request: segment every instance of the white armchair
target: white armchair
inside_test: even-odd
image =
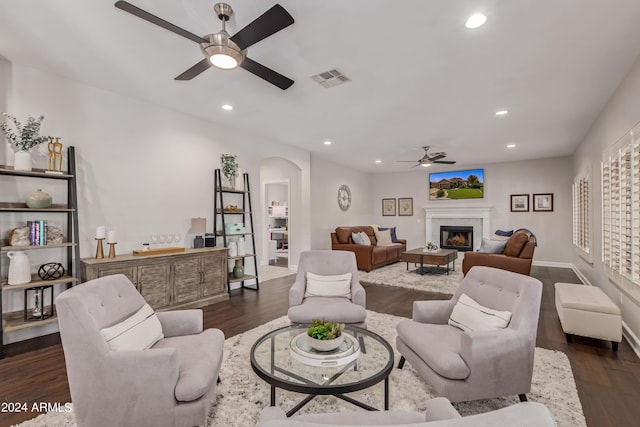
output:
[[[76,422],[79,427],[110,426],[193,426],[205,423],[213,397],[222,361],[224,334],[218,329],[203,330],[202,310],[186,310],[156,313],[164,337],[145,350],[112,350],[101,331],[128,319],[145,305],[145,301],[125,275],[114,275],[100,278],[76,286],[60,294],[56,300],[60,331]]]
[[[366,323],[366,293],[359,281],[358,270],[354,253],[345,251],[314,250],[301,252],[296,279],[289,292],[289,305],[288,316],[292,323],[310,324],[313,318],[365,327]],[[331,276],[351,273],[350,292],[347,296],[311,296],[307,294],[307,273],[325,276]]]

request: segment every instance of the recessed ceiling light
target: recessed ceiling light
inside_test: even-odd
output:
[[[515,148],[516,146],[516,144],[509,144],[508,143],[507,148]]]
[[[331,141],[327,140],[325,142],[324,140],[324,145],[331,145],[332,143]]]
[[[380,163],[383,161],[379,160],[375,160],[375,163]]]
[[[465,24],[466,28],[470,29],[474,29],[479,27],[483,25],[486,21],[487,20],[486,16],[480,13],[476,13],[476,14],[471,15],[467,20]]]
[[[500,111],[496,111],[495,115],[498,116],[503,116],[508,114],[510,112],[507,110],[498,110]]]
[[[233,110],[233,106],[229,104],[224,104],[220,107],[224,110],[228,110],[227,111]]]

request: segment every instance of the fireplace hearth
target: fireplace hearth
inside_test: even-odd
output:
[[[473,251],[473,226],[440,226],[440,248],[455,249],[461,251]]]

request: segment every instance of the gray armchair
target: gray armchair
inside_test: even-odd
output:
[[[314,250],[301,252],[296,279],[289,292],[289,304],[288,317],[292,323],[310,324],[313,318],[365,327],[366,323],[366,297],[365,290],[359,282],[358,270],[354,253],[345,251]],[[319,275],[336,275],[351,273],[351,288],[350,297],[328,296],[305,296],[307,281],[307,272]]]
[[[396,347],[402,356],[398,368],[402,368],[406,359],[439,396],[447,397],[452,402],[468,401],[517,394],[521,400],[526,400],[526,393],[530,391],[537,329],[542,290],[541,281],[531,277],[490,267],[476,266],[471,269],[458,288],[450,301],[415,301],[413,307],[413,319],[400,322],[397,326]],[[464,331],[447,323],[459,296],[463,293],[485,307],[513,313],[507,328],[491,331]]]
[[[201,310],[186,310],[156,313],[164,336],[149,349],[112,351],[101,333],[101,329],[111,326],[128,318],[144,305],[145,301],[125,275],[112,275],[93,280],[67,290],[57,297],[56,306],[69,383],[77,426],[193,426],[205,423],[215,389],[222,360],[224,334],[218,329],[203,330]]]

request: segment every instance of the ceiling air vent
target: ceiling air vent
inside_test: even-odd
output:
[[[337,69],[334,69],[314,75],[309,78],[318,83],[325,88],[329,88],[351,81],[350,79]]]

